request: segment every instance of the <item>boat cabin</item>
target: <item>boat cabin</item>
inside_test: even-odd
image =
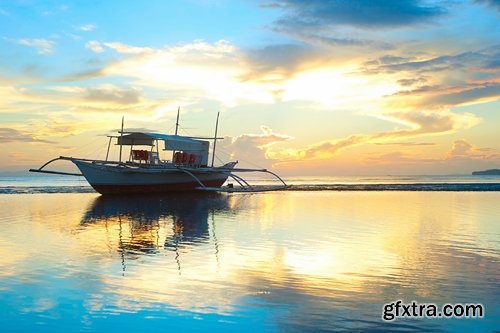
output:
[[[110,136],[110,141],[113,137],[117,139],[117,143],[120,147],[120,153],[123,146],[130,146],[130,152],[128,161],[132,163],[149,164],[174,164],[178,166],[190,166],[195,167],[208,165],[209,145],[209,141],[201,140],[188,137],[155,133],[135,132],[131,132],[117,136]],[[170,160],[162,160],[160,153],[160,141],[163,141],[162,151],[167,152],[162,154],[171,158]],[[109,145],[106,159],[106,161],[109,154]],[[144,146],[150,147],[144,150]]]

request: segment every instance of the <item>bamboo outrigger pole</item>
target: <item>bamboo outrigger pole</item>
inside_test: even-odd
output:
[[[217,114],[215,130],[214,141],[212,157],[212,161],[211,165],[212,167],[214,166],[214,162],[216,147],[217,136],[218,126],[219,114],[220,112],[217,113]]]

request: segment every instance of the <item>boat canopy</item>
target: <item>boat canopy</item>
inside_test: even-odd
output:
[[[209,141],[198,140],[182,136],[154,133],[134,132],[117,137],[117,145],[144,145],[153,146],[155,140],[160,140],[164,141],[164,150],[189,151],[203,151],[208,150],[209,145]]]
[[[196,161],[201,165],[208,165],[209,145],[209,141],[195,139],[183,136],[141,132],[130,132],[132,133],[123,134],[123,136],[117,136],[117,144],[132,146],[137,145],[142,145],[153,146],[155,141],[160,140],[164,142],[164,146],[163,150],[168,151],[180,151],[197,156]]]

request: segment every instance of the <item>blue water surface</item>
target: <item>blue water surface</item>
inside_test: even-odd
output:
[[[155,332],[177,330],[185,332],[311,332],[365,331],[374,332],[400,331],[417,332],[493,332],[499,328],[500,270],[500,192],[426,191],[308,191],[303,190],[248,194],[190,193],[149,196],[101,196],[95,193],[33,193],[0,195],[0,311],[1,332],[108,332],[112,330]],[[383,304],[399,300],[423,303],[482,303],[486,312],[484,318],[399,318],[393,321],[383,321]]]

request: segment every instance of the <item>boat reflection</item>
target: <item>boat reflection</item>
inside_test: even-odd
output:
[[[149,255],[156,254],[164,250],[175,252],[175,259],[180,271],[179,250],[200,244],[213,242],[215,255],[218,256],[218,247],[213,214],[230,210],[230,196],[218,193],[195,193],[187,192],[147,196],[100,196],[94,200],[82,218],[81,226],[85,228],[104,226],[107,232],[112,234],[117,230],[118,244],[118,250],[122,255],[122,263],[125,271],[125,259],[135,259],[142,255]],[[114,246],[108,243],[108,247]],[[107,237],[112,239],[115,236]]]

